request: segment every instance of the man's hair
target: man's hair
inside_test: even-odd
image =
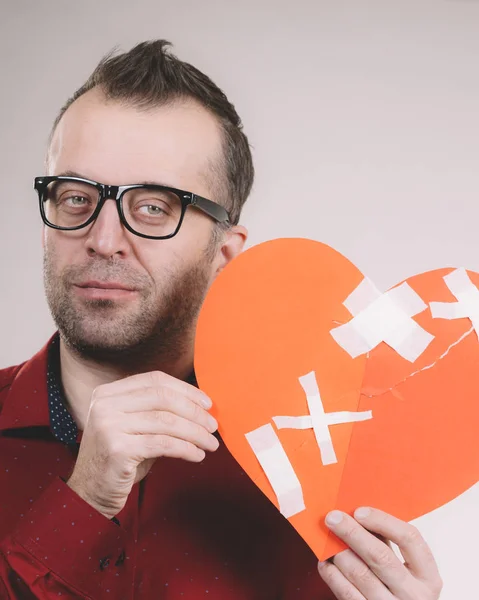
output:
[[[189,99],[195,100],[216,117],[221,127],[223,139],[223,155],[218,164],[211,165],[218,201],[229,211],[231,224],[237,224],[244,204],[251,190],[254,178],[254,168],[249,144],[240,118],[233,105],[219,87],[208,77],[192,65],[180,60],[168,50],[171,43],[165,40],[155,40],[141,43],[127,52],[115,55],[115,51],[110,52],[100,62],[88,79],[63,106],[53,125],[51,137],[66,110],[78,98],[93,88],[98,86],[107,100],[117,101],[146,110]]]

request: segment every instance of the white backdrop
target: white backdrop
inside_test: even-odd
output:
[[[255,0],[228,1],[102,0],[0,0],[0,171],[2,187],[0,230],[0,368],[26,359],[42,346],[54,328],[43,295],[41,268],[41,224],[32,184],[33,176],[43,174],[44,149],[51,123],[62,103],[85,80],[101,56],[117,44],[124,50],[145,39],[166,38],[174,43],[176,53],[209,74],[235,102],[253,146],[257,172],[256,184],[242,220],[250,230],[250,244],[280,236],[299,236],[322,240],[342,252],[383,289],[415,273],[445,266],[462,266],[479,271],[477,228],[479,217],[479,0]],[[455,501],[416,522],[435,552],[445,583],[443,600],[476,598],[479,485]]]

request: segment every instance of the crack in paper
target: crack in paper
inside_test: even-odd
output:
[[[461,337],[450,345],[443,354],[438,357],[433,363],[426,366],[412,373],[391,387],[387,389],[371,394],[360,393],[362,397],[369,398],[373,398],[378,397],[392,391],[397,387],[405,383],[409,379],[419,374],[436,366],[438,362],[445,358],[453,348],[460,344],[465,338],[475,331],[474,325],[469,330],[460,336]]]

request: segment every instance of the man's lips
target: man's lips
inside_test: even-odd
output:
[[[93,280],[85,282],[76,284],[74,284],[78,287],[83,288],[108,289],[113,289],[131,291],[135,291],[135,289],[120,282],[104,282]]]
[[[116,300],[132,298],[136,294],[137,290],[120,282],[87,281],[74,285],[74,289],[79,296],[90,299]]]

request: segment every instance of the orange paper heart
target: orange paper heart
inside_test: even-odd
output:
[[[415,362],[409,362],[383,341],[369,353],[352,358],[333,338],[330,331],[353,318],[343,303],[365,278],[344,256],[322,243],[302,239],[281,239],[255,246],[235,259],[215,281],[203,306],[198,325],[194,366],[200,387],[212,398],[220,433],[229,450],[264,494],[279,508],[277,496],[246,435],[266,425],[275,433],[300,483],[305,508],[288,519],[322,561],[345,547],[324,525],[324,516],[334,508],[351,513],[359,506],[372,505],[407,521],[425,514],[461,494],[479,479],[479,454],[476,441],[479,422],[479,403],[474,395],[479,388],[479,342],[470,319],[433,319],[429,308],[412,319],[435,338]],[[361,422],[349,422],[348,417],[327,427],[335,460],[327,464],[313,429],[277,428],[275,416],[310,416],[309,402],[300,378],[308,374],[317,382],[325,414],[365,415]],[[450,269],[417,275],[407,281],[424,302],[456,302],[443,279]],[[468,273],[473,283],[479,287],[479,274]]]

